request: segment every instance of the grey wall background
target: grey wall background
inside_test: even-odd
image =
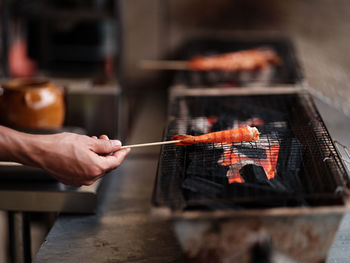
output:
[[[126,74],[130,89],[139,89],[149,81],[157,77],[157,72],[142,71],[138,67],[138,61],[142,59],[150,59],[163,58],[170,54],[186,39],[198,36],[230,35],[237,31],[275,31],[291,37],[295,44],[308,81],[314,94],[343,111],[350,117],[350,56],[347,51],[350,44],[350,1],[344,0],[311,0],[307,1],[299,0],[286,1],[274,0],[219,0],[213,1],[207,0],[122,0],[124,23],[124,37],[123,41],[125,49],[124,64]]]

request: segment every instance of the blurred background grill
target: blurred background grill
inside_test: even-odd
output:
[[[234,38],[232,37],[221,37],[204,39],[192,40],[180,47],[178,52],[174,58],[181,60],[189,60],[197,56],[208,56],[244,50],[253,49],[265,48],[275,52],[280,58],[283,64],[279,65],[270,65],[267,69],[261,70],[255,70],[251,72],[205,71],[182,71],[175,75],[175,83],[184,84],[190,87],[201,86],[232,87],[257,86],[268,86],[293,84],[302,83],[303,77],[293,44],[288,38],[278,37],[272,37],[248,35],[246,37],[242,36]]]

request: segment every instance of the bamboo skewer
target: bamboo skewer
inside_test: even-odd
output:
[[[144,147],[151,146],[163,145],[168,144],[172,144],[181,142],[181,140],[174,140],[170,141],[157,142],[149,143],[138,144],[130,145],[126,145],[121,147],[121,149],[128,148]]]
[[[0,161],[0,166],[24,166],[22,164],[15,162]]]
[[[184,61],[166,60],[144,60],[140,62],[140,66],[142,69],[153,70],[191,70],[190,65],[188,61]]]

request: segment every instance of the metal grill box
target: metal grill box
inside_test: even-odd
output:
[[[309,95],[305,94],[230,95],[208,90],[195,95],[183,95],[179,93],[172,97],[169,109],[168,124],[165,133],[165,140],[176,134],[189,134],[196,135],[210,131],[221,130],[247,124],[258,127],[261,132],[261,143],[242,143],[233,145],[207,144],[188,146],[167,145],[162,147],[153,199],[155,215],[174,220],[175,231],[188,259],[198,262],[254,262],[258,258],[264,257],[275,262],[323,262],[326,256],[344,212],[348,207],[348,176],[326,128]],[[262,183],[245,175],[245,170],[259,170],[269,178]],[[242,177],[243,182],[232,180],[230,170],[238,166],[235,173]],[[245,169],[249,165],[255,169]],[[273,152],[279,154],[273,158]],[[262,156],[255,156],[260,152]]]

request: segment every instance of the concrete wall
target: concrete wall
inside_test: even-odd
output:
[[[225,35],[229,36],[238,30],[253,31],[276,31],[293,38],[313,93],[342,110],[350,116],[350,57],[346,53],[350,43],[350,1],[346,0],[331,1],[327,0],[311,0],[307,1],[299,0],[286,1],[274,0],[263,0],[259,1],[249,0],[156,0],[124,0],[123,11],[125,19],[124,27],[125,64],[128,81],[138,88],[157,75],[153,72],[139,70],[137,64],[140,59],[160,58],[170,55],[184,40],[198,36]]]
[[[139,65],[139,61],[143,59],[156,59],[159,55],[161,48],[159,45],[160,29],[160,15],[159,0],[121,0],[121,12],[123,19],[123,70],[130,86],[141,85],[155,77],[156,72],[148,72],[140,69]]]

